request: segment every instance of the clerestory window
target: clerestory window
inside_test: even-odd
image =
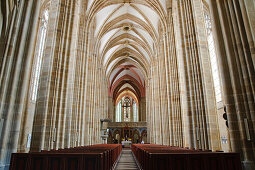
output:
[[[209,50],[211,66],[212,70],[214,86],[215,91],[216,101],[217,103],[222,101],[222,95],[220,83],[219,72],[217,58],[215,48],[215,44],[212,31],[212,25],[210,16],[207,14],[205,14],[205,21],[207,33],[207,38]]]
[[[48,10],[45,10],[40,20],[39,30],[36,45],[35,56],[32,75],[32,82],[31,95],[31,99],[32,101],[36,101],[39,84],[39,79],[41,68],[43,52],[44,52],[46,38],[47,28],[49,16]]]

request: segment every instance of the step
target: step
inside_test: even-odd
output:
[[[131,149],[125,149],[127,148],[123,149],[119,160],[115,169],[116,170],[138,170],[138,167],[132,154],[132,153]]]

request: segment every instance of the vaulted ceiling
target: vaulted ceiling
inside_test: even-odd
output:
[[[164,27],[164,22],[169,4],[166,3],[166,0],[88,0],[87,8],[89,20],[94,21],[94,36],[96,41],[94,51],[100,58],[104,68],[109,85],[109,95],[113,97],[115,102],[119,96],[125,92],[135,95],[138,100],[145,95],[146,80],[149,76],[149,69],[154,57],[157,56],[159,43],[161,38],[159,32],[160,28]]]

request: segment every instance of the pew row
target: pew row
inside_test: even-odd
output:
[[[113,169],[118,160],[122,149],[121,145],[115,144],[95,145],[65,149],[54,150],[46,151],[44,150],[40,152],[22,153],[13,153],[11,160],[10,170],[109,170]]]
[[[159,145],[152,145],[148,144],[144,145],[140,144],[135,144],[131,146],[131,148],[133,153],[140,168],[144,170],[176,170],[242,170],[241,166],[240,157],[238,153],[232,153],[216,152],[196,150],[191,150],[191,149],[175,147]]]

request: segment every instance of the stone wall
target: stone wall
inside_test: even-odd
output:
[[[230,0],[226,1],[216,0],[167,0],[165,8],[155,0],[139,1],[131,1],[144,4],[157,11],[159,19],[157,25],[157,36],[153,35],[154,46],[151,50],[153,56],[148,63],[144,56],[138,55],[146,73],[144,96],[140,100],[139,121],[146,121],[147,131],[147,138],[150,143],[180,146],[201,149],[221,150],[239,152],[245,169],[249,170],[254,169],[255,156],[254,152],[255,116],[255,45],[255,2],[251,0]],[[18,151],[23,152],[45,150],[86,145],[101,143],[100,132],[100,119],[108,118],[114,120],[115,106],[108,94],[108,82],[105,68],[98,52],[97,38],[94,34],[97,22],[95,15],[96,11],[87,11],[88,1],[80,0],[42,0],[21,1],[5,1],[11,4],[5,11],[1,3],[0,19],[7,22],[0,24],[0,136],[0,169],[8,169],[11,153]],[[36,46],[40,20],[42,13],[45,9],[49,9],[49,20],[40,76],[40,84],[36,103],[31,100],[32,67],[35,60]],[[211,67],[209,57],[204,18],[205,9],[211,14],[221,80],[221,86],[223,99],[221,103],[216,103]],[[224,125],[226,121],[222,118],[223,112],[223,106],[226,106],[229,128]],[[107,1],[98,1],[98,5],[112,5]],[[222,143],[222,135],[230,142],[226,144]],[[128,1],[118,0],[113,3],[122,3]],[[152,34],[152,30],[145,26],[148,32]],[[31,147],[28,139],[31,135]],[[111,58],[108,62],[115,60]]]

